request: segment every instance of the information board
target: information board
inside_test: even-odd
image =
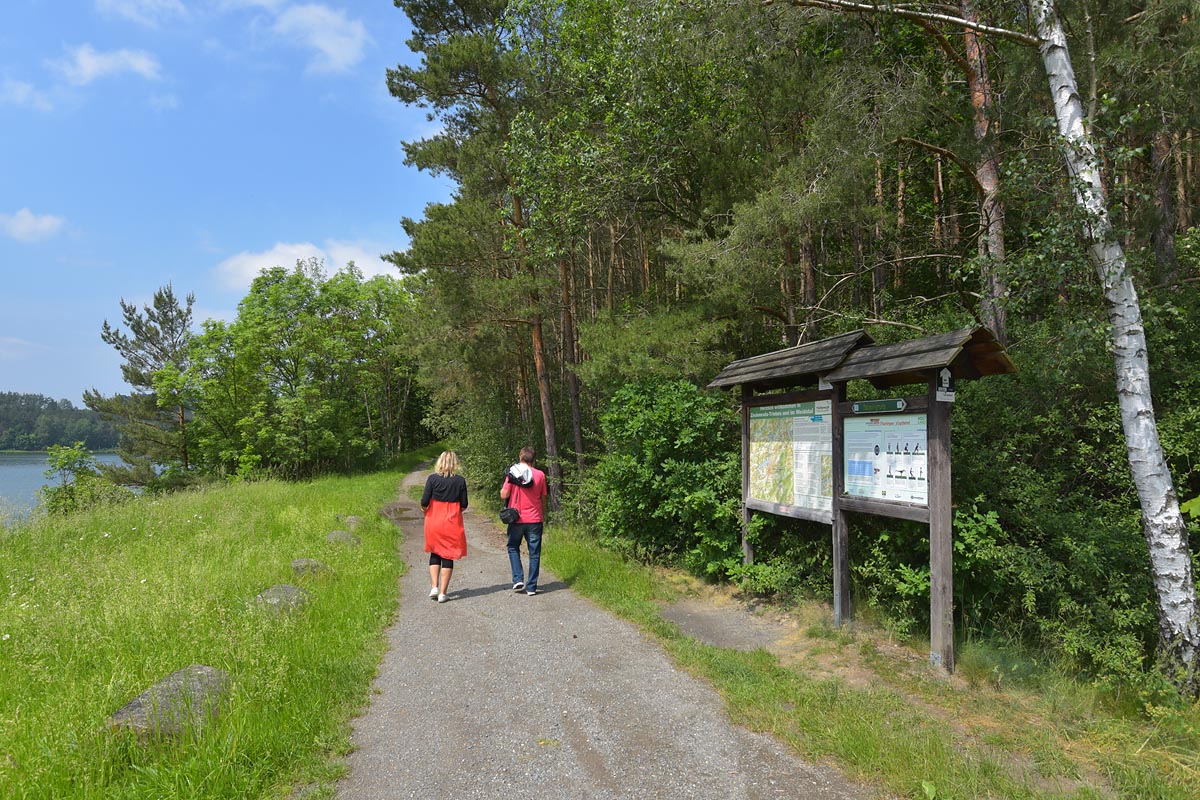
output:
[[[927,419],[925,414],[892,414],[875,416],[848,417],[844,419],[845,449],[845,493],[851,496],[928,505]]]
[[[832,404],[830,399],[750,408],[749,437],[749,488],[746,500],[748,506],[777,514],[830,521],[832,517]]]

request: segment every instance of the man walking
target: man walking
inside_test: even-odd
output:
[[[500,498],[518,510],[518,520],[507,527],[507,547],[512,571],[513,591],[518,592],[524,590],[529,597],[536,594],[540,568],[540,553],[544,519],[543,510],[544,500],[547,495],[546,474],[533,466],[535,455],[534,448],[526,446],[520,452],[519,461],[509,469],[500,492]],[[529,564],[527,576],[522,567],[520,548],[522,539],[526,541]]]

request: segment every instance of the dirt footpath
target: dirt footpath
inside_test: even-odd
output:
[[[508,561],[496,521],[468,510],[466,517],[469,551],[455,569],[448,603],[431,602],[419,509],[403,488],[396,520],[404,532],[403,557],[411,567],[401,581],[399,613],[387,633],[389,647],[376,678],[371,706],[354,724],[348,775],[337,785],[339,799],[419,798],[423,800],[601,798],[867,798],[873,792],[851,785],[828,768],[805,764],[773,739],[730,724],[717,693],[674,667],[660,649],[632,626],[597,608],[543,569],[538,596],[511,592]],[[404,484],[422,486],[427,473],[410,474]]]

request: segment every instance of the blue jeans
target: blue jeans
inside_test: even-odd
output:
[[[507,531],[507,548],[510,560],[513,583],[524,582],[527,593],[536,591],[540,568],[540,553],[543,530],[543,522],[534,523],[514,523],[509,525]],[[527,580],[523,574],[520,547],[523,538],[527,543],[529,567]]]

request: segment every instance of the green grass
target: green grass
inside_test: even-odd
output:
[[[326,479],[300,485],[271,482],[215,487],[62,518],[39,518],[0,535],[0,798],[243,798],[283,796],[294,783],[331,782],[339,770],[335,756],[348,750],[348,718],[364,704],[383,648],[381,632],[395,612],[399,529],[377,514],[384,503],[396,499],[401,471],[359,477]],[[199,663],[225,670],[235,679],[231,696],[219,717],[201,732],[173,742],[141,745],[106,729],[106,718],[150,685],[179,668]],[[312,594],[309,606],[291,615],[273,616],[255,609],[253,596],[279,582],[301,585]],[[326,533],[344,527],[338,516],[359,515],[359,547],[329,544]],[[327,577],[295,577],[290,561],[303,557],[320,559],[333,569]]]
[[[403,472],[438,452],[434,447],[381,474],[294,484],[272,482],[217,487],[64,518],[41,518],[0,533],[0,798],[283,798],[298,784],[319,786],[318,796],[330,796],[349,745],[349,718],[364,706],[383,647],[382,632],[395,611],[399,532],[376,511],[396,496]],[[1134,713],[1117,713],[1089,686],[975,642],[963,647],[955,684],[901,666],[867,634],[816,622],[805,627],[817,650],[837,658],[850,653],[873,674],[866,689],[837,678],[815,678],[763,651],[737,652],[701,644],[661,617],[660,604],[678,597],[687,585],[602,548],[583,532],[553,527],[547,537],[543,563],[575,590],[645,630],[684,668],[708,681],[725,697],[732,720],[780,738],[809,760],[834,762],[848,775],[905,798],[1194,798],[1200,795],[1200,709],[1137,705]],[[107,717],[159,678],[195,662],[226,670],[235,679],[232,695],[215,723],[178,741],[141,745],[105,729]],[[277,582],[300,584],[312,593],[311,605],[292,616],[274,617],[255,610],[251,598]],[[324,537],[349,514],[362,517],[357,549],[331,545]],[[289,563],[299,557],[317,558],[333,568],[329,577],[296,578]]]
[[[682,591],[659,571],[626,560],[600,546],[583,531],[555,527],[547,537],[542,562],[578,592],[651,633],[680,666],[711,683],[723,695],[733,721],[779,738],[808,760],[834,762],[849,776],[904,798],[1028,798],[1032,800],[1110,798],[1190,800],[1200,796],[1200,704],[1189,708],[1150,708],[1148,713],[1121,714],[1097,691],[1051,671],[1034,680],[1035,667],[974,647],[966,648],[968,680],[948,681],[883,654],[869,635],[836,631],[818,623],[807,630],[817,647],[850,649],[871,675],[866,689],[836,677],[813,678],[801,667],[784,667],[767,651],[744,652],[709,646],[686,636],[659,614],[660,605]],[[1014,684],[1013,675],[1033,688],[991,686],[993,680]]]

